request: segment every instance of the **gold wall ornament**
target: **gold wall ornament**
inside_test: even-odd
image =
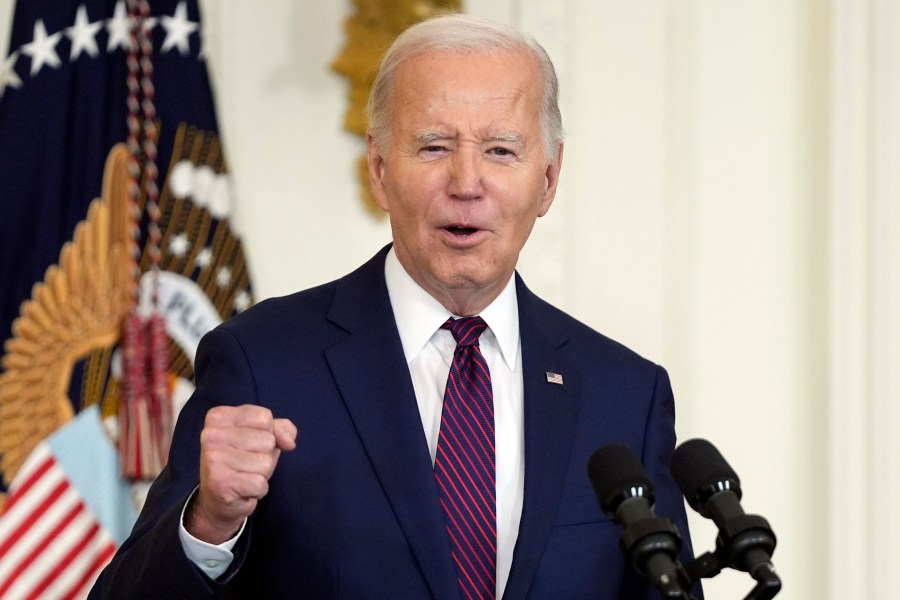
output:
[[[357,11],[343,22],[348,40],[330,67],[350,80],[348,96],[349,104],[345,112],[344,125],[346,130],[364,138],[368,127],[365,109],[370,89],[376,75],[380,58],[397,36],[408,27],[418,22],[440,14],[462,11],[461,0],[353,0]],[[365,151],[357,161],[356,169],[361,198],[366,209],[374,216],[383,216],[370,191],[366,156]]]

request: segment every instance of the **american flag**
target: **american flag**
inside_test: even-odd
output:
[[[128,486],[116,477],[116,453],[100,429],[97,407],[84,411],[71,423],[37,446],[23,465],[10,487],[6,508],[0,523],[0,598],[84,598],[100,571],[110,559],[135,515],[130,503]],[[68,448],[74,444],[79,446],[78,454],[73,456]],[[86,473],[84,465],[91,465]]]

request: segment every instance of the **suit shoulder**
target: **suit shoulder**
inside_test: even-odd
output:
[[[390,247],[386,246],[367,262],[340,278],[327,283],[284,296],[270,298],[262,301],[228,320],[222,327],[232,332],[271,327],[300,327],[307,328],[326,321],[337,305],[341,307],[338,312],[363,310],[376,299],[387,298],[383,272],[385,256]],[[346,308],[348,298],[357,303]]]
[[[337,281],[328,283],[284,296],[269,298],[261,301],[223,323],[221,327],[235,333],[248,329],[257,329],[292,322],[323,319],[334,296]]]

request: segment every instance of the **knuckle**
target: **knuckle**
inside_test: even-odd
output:
[[[268,493],[269,489],[268,480],[262,475],[257,475],[255,483],[256,497],[261,498],[265,497]]]
[[[270,409],[265,407],[254,407],[257,409],[255,422],[259,428],[271,431],[274,429],[274,418]]]
[[[208,426],[216,426],[222,423],[227,418],[229,406],[214,406],[207,411],[205,419],[205,424]]]
[[[263,472],[271,476],[271,474],[274,470],[277,464],[278,458],[275,454],[269,454],[264,458],[263,465]]]
[[[218,448],[211,448],[204,451],[201,458],[205,464],[212,466],[216,466],[224,462],[226,453],[222,450]]]
[[[216,430],[206,427],[201,431],[200,437],[200,441],[201,447],[209,446],[215,444],[217,440]]]

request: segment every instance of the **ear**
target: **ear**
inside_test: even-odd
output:
[[[548,164],[545,174],[545,188],[539,209],[538,217],[543,217],[548,211],[555,197],[557,189],[563,156],[564,145],[560,143],[556,158]]]
[[[384,189],[384,183],[385,161],[381,153],[377,147],[371,134],[367,134],[366,142],[367,146],[367,155],[368,171],[371,191],[380,208],[386,212],[389,212],[387,198]]]

